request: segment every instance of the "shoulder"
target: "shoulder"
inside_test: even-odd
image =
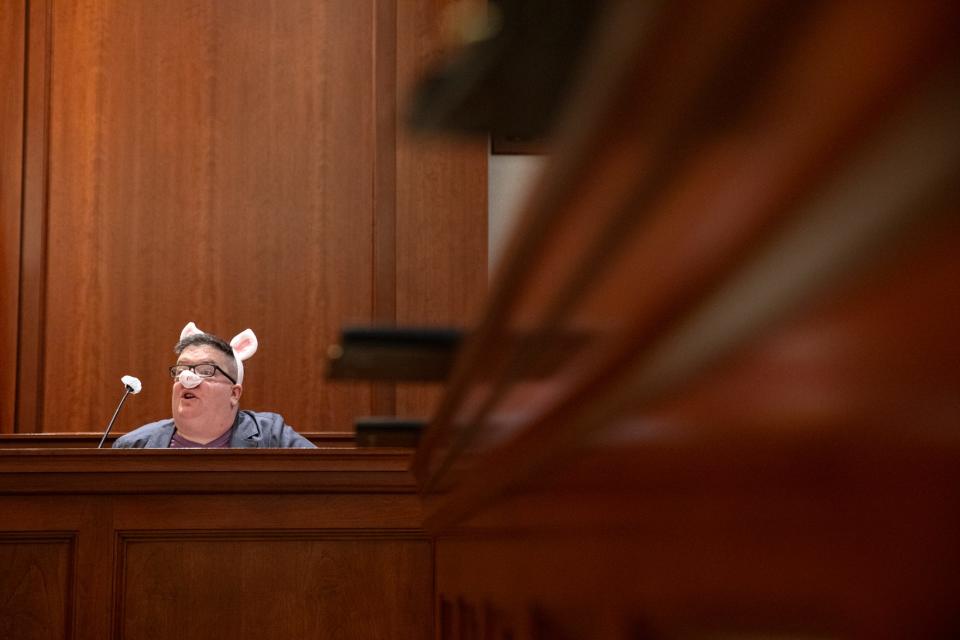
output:
[[[262,428],[281,428],[285,423],[283,416],[277,413],[269,412],[257,412],[246,410],[240,411],[240,421],[253,420]]]
[[[134,448],[157,447],[164,447],[169,445],[169,439],[173,432],[173,427],[174,423],[172,419],[166,419],[146,424],[125,434],[117,439],[113,444],[113,448]],[[159,441],[163,439],[168,440],[165,444]]]
[[[257,412],[245,410],[240,412],[236,434],[237,439],[241,440],[244,444],[236,443],[231,446],[249,446],[291,448],[313,448],[314,446],[311,442],[299,434],[289,425],[285,421],[282,415],[271,412]]]
[[[255,435],[259,438],[267,437],[283,429],[285,422],[284,418],[280,414],[269,412],[257,412],[246,410],[239,411],[237,422],[237,430],[241,432],[245,435]]]

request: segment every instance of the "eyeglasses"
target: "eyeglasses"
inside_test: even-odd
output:
[[[190,370],[200,377],[205,378],[209,378],[215,376],[218,371],[234,384],[236,384],[236,380],[215,364],[211,363],[202,363],[194,365],[179,364],[170,367],[169,371],[172,379],[177,380],[182,372],[186,370]]]

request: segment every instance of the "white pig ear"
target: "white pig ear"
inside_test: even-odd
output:
[[[258,341],[254,333],[251,329],[247,329],[237,335],[230,341],[230,345],[235,353],[238,359],[242,361],[248,359],[256,353],[258,346]]]
[[[233,337],[230,343],[237,366],[237,384],[243,384],[244,370],[242,361],[248,359],[256,352],[258,345],[257,338],[251,329],[247,329]]]
[[[180,341],[190,336],[194,335],[203,334],[204,332],[197,328],[193,321],[188,322],[182,330],[180,336]]]

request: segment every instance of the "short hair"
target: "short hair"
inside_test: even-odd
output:
[[[174,347],[174,351],[177,356],[181,355],[183,351],[190,347],[199,346],[211,346],[228,356],[227,363],[227,369],[230,376],[235,380],[238,378],[238,370],[236,360],[232,349],[227,342],[215,335],[204,333],[198,333],[186,337],[180,340]]]

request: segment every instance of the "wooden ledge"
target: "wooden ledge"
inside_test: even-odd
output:
[[[411,453],[408,449],[387,449],[348,450],[339,448],[309,450],[295,449],[195,450],[141,449],[135,450],[25,449],[0,450],[0,494],[68,493],[72,494],[135,493],[241,493],[255,492],[286,493],[370,492],[411,493],[415,491],[414,479],[409,470]]]
[[[11,448],[84,448],[91,449],[96,448],[102,436],[102,432],[52,432],[5,434],[0,434],[0,450]],[[353,432],[309,432],[299,431],[298,433],[309,440],[318,447],[325,448],[353,448],[355,444],[355,437]],[[113,431],[106,439],[105,447],[109,447],[118,438],[125,433],[121,431]]]

